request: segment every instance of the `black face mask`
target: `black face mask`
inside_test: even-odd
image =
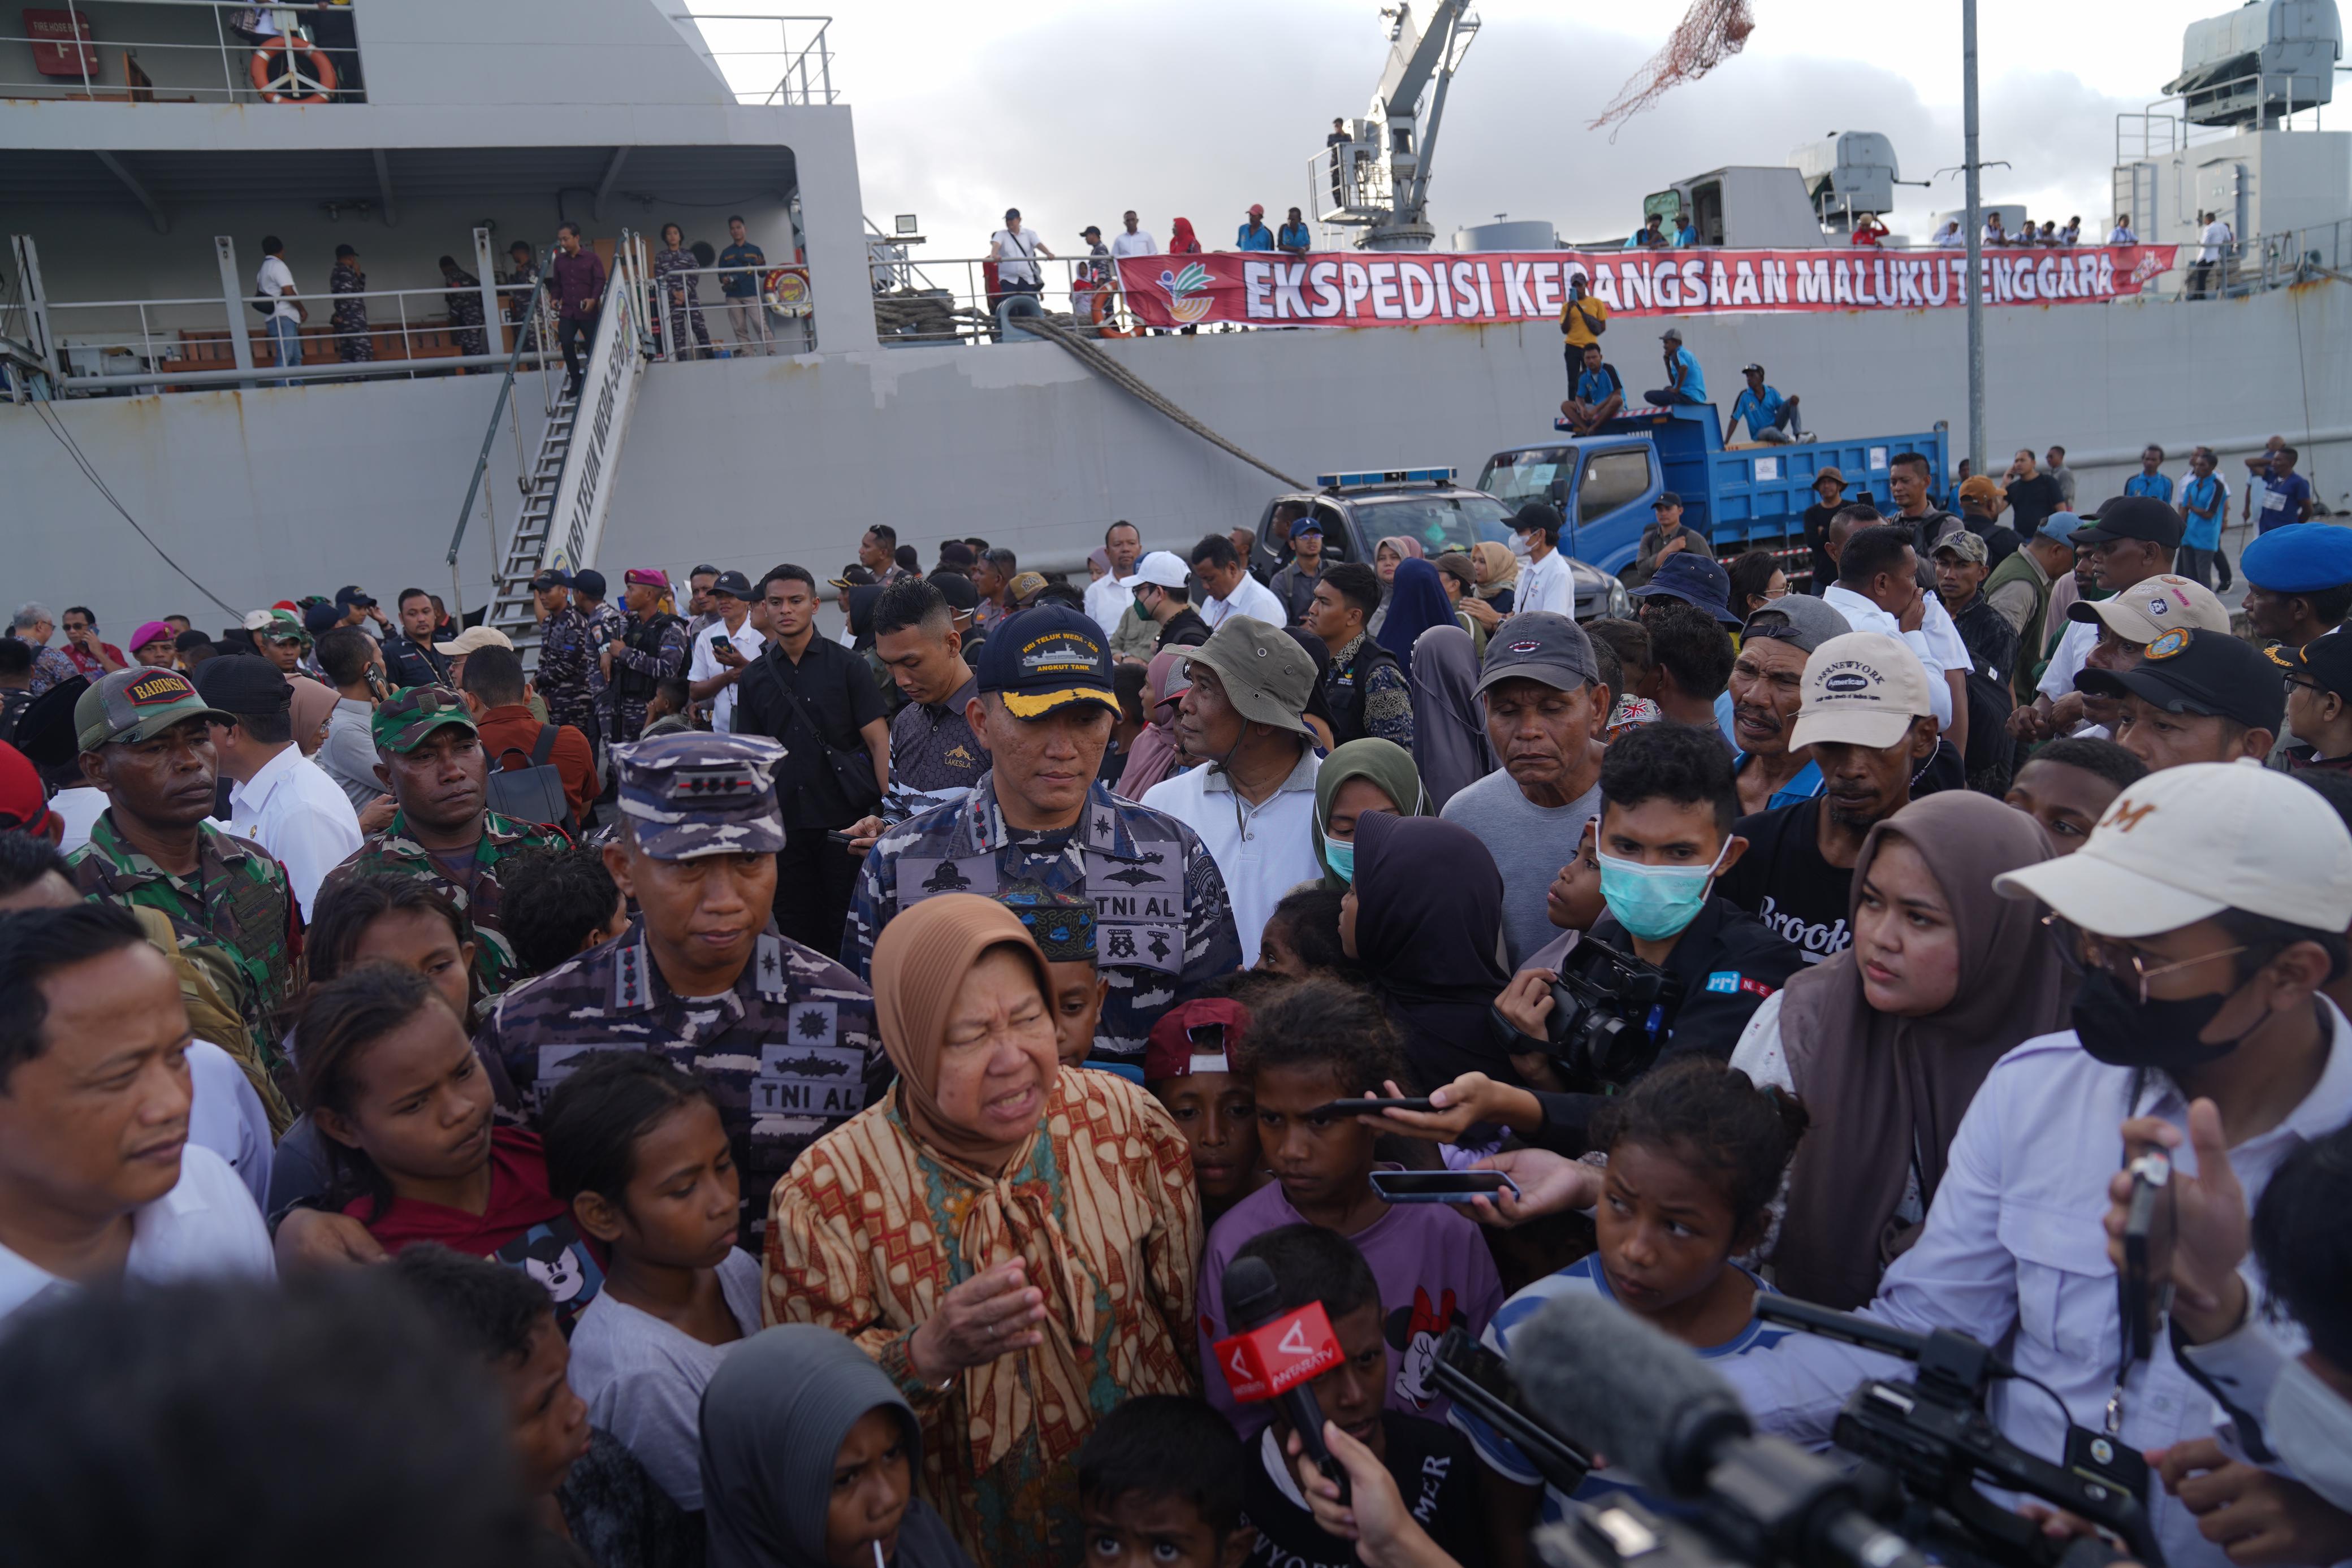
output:
[[[2225,992],[2177,1000],[2139,1000],[2136,986],[2128,987],[2105,967],[2092,967],[2083,976],[2071,1009],[2071,1021],[2087,1054],[2111,1066],[2155,1069],[2177,1080],[2181,1073],[2230,1053],[2242,1042],[2244,1033],[2215,1044],[2202,1041],[2200,1035],[2239,988]]]

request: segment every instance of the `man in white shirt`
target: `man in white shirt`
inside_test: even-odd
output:
[[[1053,259],[1054,254],[1034,233],[1024,230],[1018,208],[1008,208],[1004,216],[1005,226],[992,235],[991,256],[997,263],[1000,289],[1006,293],[1021,292],[1034,295],[1042,291],[1042,276],[1034,259],[1040,256]]]
[[[1139,229],[1137,212],[1130,210],[1122,214],[1124,232],[1113,236],[1109,244],[1110,254],[1115,257],[1157,255],[1160,251],[1156,238],[1151,235]]]
[[[265,235],[262,244],[265,258],[257,272],[257,293],[276,301],[265,325],[273,345],[278,368],[286,368],[300,364],[299,324],[307,319],[307,308],[300,301],[292,274],[282,256],[283,245],[278,235]],[[279,381],[278,386],[291,385],[290,381]]]
[[[1192,549],[1188,566],[1207,594],[1198,610],[1201,617],[1213,630],[1231,614],[1242,614],[1278,628],[1287,621],[1281,600],[1249,572],[1244,559],[1229,535],[1213,533],[1204,536]]]
[[[1864,1315],[1916,1333],[1945,1329],[2003,1349],[2020,1375],[2046,1384],[2065,1409],[2029,1389],[2001,1395],[1992,1410],[2006,1437],[2051,1462],[2063,1460],[2067,1422],[2142,1453],[2213,1433],[2217,1406],[2176,1361],[2172,1336],[2159,1330],[2146,1360],[2126,1358],[2105,1221],[2110,1180],[2129,1155],[2118,1125],[2135,1115],[2184,1126],[2191,1101],[2210,1102],[2249,1207],[2289,1152],[2352,1119],[2352,1026],[2319,989],[2345,966],[2344,931],[2352,922],[2352,836],[2327,800],[2289,777],[2248,763],[2189,765],[2147,775],[2119,796],[2078,852],[1995,878],[2000,894],[2040,901],[2080,933],[2084,970],[2068,1030],[2025,1042],[1996,1063],[1965,1113],[1916,1243],[1891,1264]],[[1794,1333],[1769,1349],[1715,1362],[1763,1427],[1801,1440],[1826,1441],[1843,1400],[1863,1376],[1908,1377],[1899,1364],[1826,1339]],[[2148,1511],[2171,1568],[2221,1568],[2230,1559],[2179,1500],[2151,1486]],[[2194,1174],[2193,1146],[2171,1153],[2183,1173]]]
[[[709,704],[713,731],[731,733],[736,699],[735,685],[764,647],[764,636],[751,619],[752,590],[746,574],[732,570],[717,574],[709,591],[709,601],[717,619],[696,635],[687,674],[693,702]]]
[[[1874,632],[1898,638],[1918,658],[1927,674],[1930,706],[1944,734],[1952,735],[1956,713],[1965,713],[1964,674],[1972,663],[1936,596],[1923,589],[1917,580],[1917,559],[1910,528],[1895,524],[1866,523],[1840,537],[1835,527],[1845,514],[1832,521],[1832,547],[1839,566],[1839,580],[1823,591],[1823,601],[1844,616],[1854,632]],[[1941,649],[1924,629],[1931,609],[1942,616],[1949,645]]]
[[[2189,281],[2188,292],[2193,298],[2209,294],[2217,271],[2224,267],[2230,248],[2236,241],[2231,226],[2216,213],[2203,214],[2204,225],[2200,235],[2200,247]]]
[[[1145,793],[1141,804],[1177,818],[1199,833],[1227,888],[1244,967],[1255,967],[1265,922],[1286,892],[1321,876],[1312,833],[1318,759],[1303,715],[1318,674],[1312,658],[1279,625],[1242,615],[1228,617],[1204,645],[1181,653],[1192,682],[1180,705],[1174,728],[1184,751],[1206,764],[1164,780]]]
[[[1516,585],[1512,613],[1546,612],[1575,618],[1574,574],[1557,547],[1562,524],[1559,512],[1546,502],[1531,501],[1524,505],[1511,521],[1510,528],[1524,542],[1527,554]]]
[[[1087,588],[1084,601],[1085,611],[1108,636],[1116,632],[1121,617],[1132,607],[1136,569],[1141,551],[1139,533],[1132,524],[1122,520],[1114,523],[1106,530],[1105,549],[1111,570]]]
[[[102,903],[0,915],[0,1322],[26,1308],[120,1280],[152,1281],[227,1276],[266,1280],[275,1275],[269,1239],[251,1196],[219,1155],[189,1144],[191,1035],[176,974],[126,909]]]
[[[362,837],[354,809],[346,794],[292,742],[289,706],[292,689],[282,673],[266,660],[232,656],[206,660],[195,677],[198,691],[211,706],[235,717],[236,723],[207,722],[221,773],[236,781],[231,793],[231,832],[257,842],[284,866],[306,923],[311,916],[313,903],[326,874],[360,848]]]
[[[2093,521],[2070,536],[2076,546],[2091,545],[2094,579],[2098,586],[2117,592],[2169,571],[2182,533],[2181,515],[2168,504],[2147,497],[2122,497],[2106,502]],[[2070,603],[2067,626],[2039,684],[2035,704],[2012,715],[2011,730],[2031,740],[2074,733],[2084,720],[2074,681],[2099,639],[2100,618],[2093,613],[2075,619]]]

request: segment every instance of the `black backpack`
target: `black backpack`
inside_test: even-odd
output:
[[[549,761],[559,727],[552,722],[543,725],[530,753],[528,766],[509,770],[503,766],[506,756],[521,754],[520,747],[508,747],[493,760],[499,765],[488,774],[486,802],[489,810],[514,821],[560,826],[566,834],[576,838],[579,829],[572,816],[560,770]]]

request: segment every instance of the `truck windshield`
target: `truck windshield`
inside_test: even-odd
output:
[[[1428,556],[1433,557],[1449,549],[1467,549],[1482,540],[1507,538],[1509,509],[1487,495],[1475,493],[1370,497],[1359,502],[1359,525],[1369,547],[1383,537],[1402,536],[1419,539]]]
[[[1549,486],[1573,461],[1572,450],[1540,449],[1514,453],[1503,453],[1490,458],[1478,481],[1476,488],[1496,497],[1507,510],[1513,511],[1530,500],[1549,500]]]

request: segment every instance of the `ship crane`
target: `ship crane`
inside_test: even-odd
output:
[[[1429,250],[1435,234],[1426,216],[1426,196],[1431,168],[1450,82],[1480,25],[1465,0],[1437,0],[1425,28],[1417,26],[1411,4],[1401,0],[1380,13],[1387,24],[1390,57],[1365,119],[1343,122],[1321,153],[1309,162],[1309,206],[1325,224],[1360,229],[1355,244],[1363,250]]]

